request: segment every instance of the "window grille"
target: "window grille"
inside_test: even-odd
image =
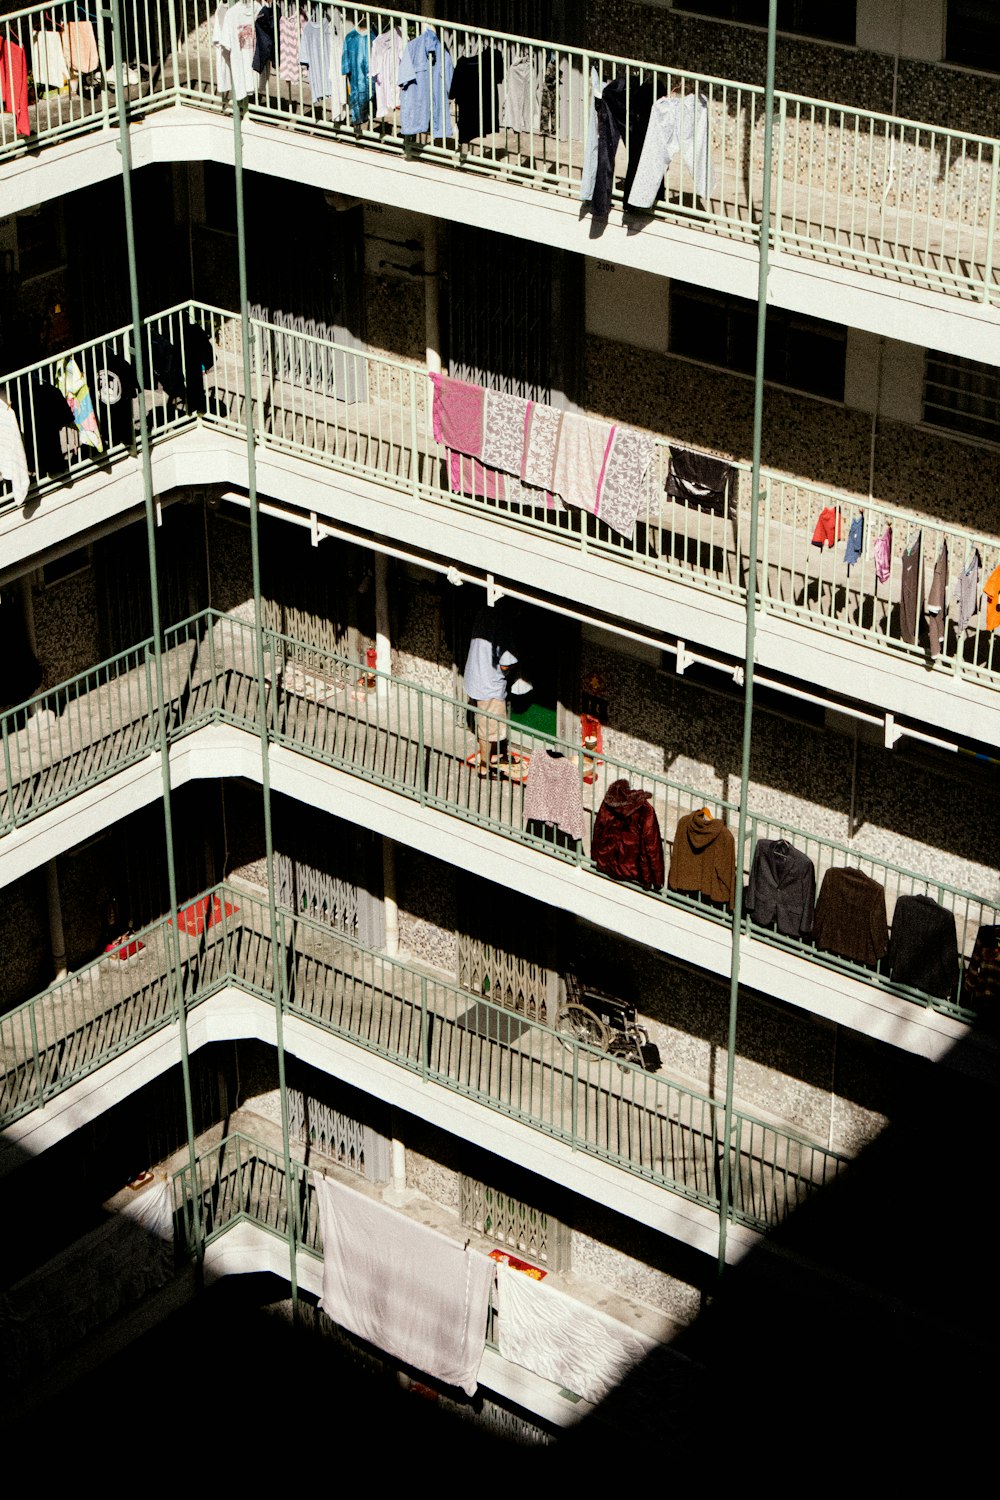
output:
[[[371,1127],[353,1119],[341,1111],[308,1097],[300,1090],[288,1089],[288,1112],[290,1133],[339,1165],[373,1182],[389,1181],[389,1140]]]
[[[463,1226],[474,1230],[503,1248],[549,1270],[568,1270],[570,1265],[570,1232],[564,1224],[528,1204],[462,1173],[460,1177],[460,1213]]]
[[[940,354],[929,350],[925,370],[923,413],[925,422],[991,442],[1000,442],[1000,369],[960,356]]]

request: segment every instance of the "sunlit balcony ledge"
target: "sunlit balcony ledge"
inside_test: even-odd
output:
[[[430,505],[403,490],[263,446],[256,452],[259,493],[287,506],[288,519],[309,524],[312,517],[345,527],[364,545],[368,532],[444,567],[456,563],[540,597],[564,601],[595,624],[626,622],[663,639],[710,651],[735,666],[742,662],[745,646],[745,611],[739,600],[711,591],[711,581],[696,576],[689,582],[616,562],[594,551],[583,557],[565,542],[505,522],[492,511]],[[1000,744],[1000,706],[996,692],[957,673],[934,671],[892,649],[835,634],[819,615],[814,626],[761,610],[756,623],[757,666],[822,686],[822,691],[989,744]],[[83,471],[68,485],[50,489],[23,512],[11,509],[0,514],[0,543],[5,563],[0,578],[14,576],[31,559],[60,546],[81,544],[142,513],[142,480],[139,460],[120,453],[110,467]],[[161,503],[174,504],[184,490],[221,486],[246,488],[246,444],[235,434],[198,426],[159,437],[153,448],[153,482]]]
[[[271,789],[415,848],[460,869],[475,868],[481,876],[720,976],[730,973],[731,936],[728,928],[690,909],[652,899],[639,889],[607,880],[585,866],[564,863],[490,829],[451,816],[349,772],[321,764],[283,745],[270,747]],[[744,933],[741,937],[741,983],[800,1009],[928,1059],[947,1060],[976,1077],[995,1067],[995,1048],[959,1019],[925,1007]],[[0,843],[0,882],[6,884],[163,795],[159,755],[155,753],[13,830]],[[216,723],[186,735],[170,747],[171,784],[177,788],[192,780],[235,776],[261,783],[260,743],[247,731]]]
[[[243,123],[244,167],[344,195],[505,233],[617,264],[755,299],[757,291],[757,253],[754,244],[721,236],[697,226],[654,219],[637,231],[623,225],[620,209],[604,224],[596,223],[574,198],[440,163],[363,149],[351,141],[314,136],[251,118]],[[1000,361],[1000,306],[967,301],[944,292],[777,249],[772,252],[768,297],[773,304],[906,342],[990,363]],[[6,212],[15,212],[80,188],[81,183],[110,179],[121,171],[116,131],[106,129],[23,153],[0,167]],[[185,161],[234,162],[232,122],[217,103],[211,111],[177,104],[134,122],[131,133],[134,166]]]

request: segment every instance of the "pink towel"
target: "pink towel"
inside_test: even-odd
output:
[[[504,499],[506,492],[505,476],[494,469],[485,467],[474,458],[449,450],[449,485],[452,493],[487,499]]]
[[[890,578],[892,558],[892,528],[890,524],[884,532],[875,542],[874,551],[875,571],[878,582],[886,582]]]
[[[431,372],[430,377],[434,388],[433,411],[433,427],[435,439],[449,448],[472,457],[480,457],[482,453],[484,397],[485,393],[481,387]]]

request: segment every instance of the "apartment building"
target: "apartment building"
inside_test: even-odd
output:
[[[763,0],[449,3],[414,13],[274,0],[269,68],[256,7],[121,3],[116,77],[112,17],[63,0],[5,14],[0,152],[0,475],[0,599],[7,640],[0,827],[4,1195],[19,1232],[6,1254],[4,1315],[16,1336],[6,1378],[10,1410],[42,1399],[55,1369],[79,1370],[217,1278],[268,1271],[275,1300],[326,1331],[318,1199],[332,1181],[394,1226],[534,1267],[563,1348],[512,1330],[508,1268],[493,1295],[476,1411],[495,1431],[566,1454],[641,1416],[699,1462],[720,1401],[736,1401],[733,1436],[805,1394],[825,1433],[850,1381],[877,1386],[840,1441],[885,1430],[928,1390],[965,1411],[972,1453],[991,1313],[984,1200],[996,1052],[1000,380],[997,139],[1000,24],[983,0],[859,0],[823,8],[778,0],[773,82]],[[533,689],[489,730],[499,764],[482,762],[464,678],[469,641],[485,617]],[[602,831],[624,808],[653,810],[651,874],[602,860]],[[460,1413],[468,1404],[391,1343],[364,1352]],[[537,788],[557,771],[569,793],[559,822]]]

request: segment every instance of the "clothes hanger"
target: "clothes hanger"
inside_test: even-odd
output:
[[[706,819],[711,820],[713,816],[710,810],[707,806],[703,806],[700,810],[700,815]]]

